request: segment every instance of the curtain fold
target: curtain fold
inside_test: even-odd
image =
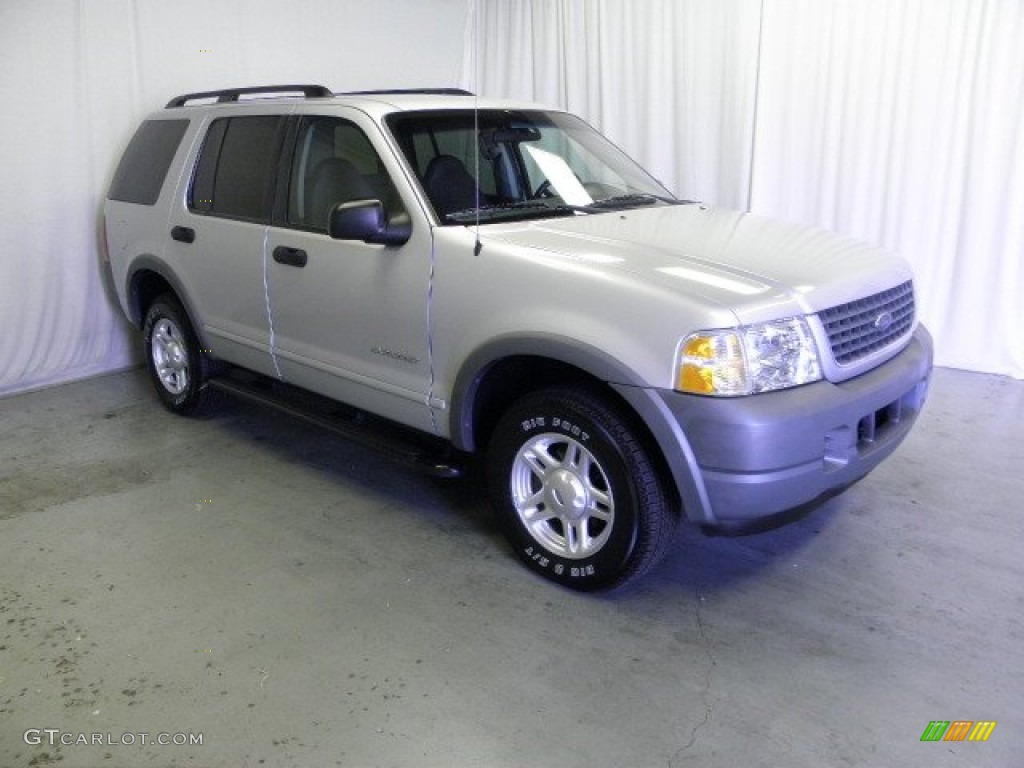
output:
[[[1024,16],[1024,3],[1005,0],[736,0],[712,3],[690,0],[471,0],[462,73],[463,85],[484,95],[537,100],[581,114],[626,149],[679,195],[837,230],[901,253],[915,268],[920,316],[936,336],[938,364],[1024,378]]]

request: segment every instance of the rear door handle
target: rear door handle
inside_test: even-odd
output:
[[[273,251],[273,257],[276,262],[283,264],[301,268],[305,266],[307,262],[307,254],[304,250],[281,245],[276,247]]]
[[[192,228],[181,226],[174,226],[171,230],[171,236],[174,240],[185,243],[193,243],[195,240],[195,232]]]

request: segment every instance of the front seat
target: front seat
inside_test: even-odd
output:
[[[443,218],[449,213],[475,208],[479,201],[483,202],[484,198],[473,177],[457,157],[450,155],[438,155],[430,161],[423,175],[424,188],[438,216]]]
[[[377,196],[372,188],[352,162],[344,158],[332,157],[321,161],[314,169],[309,206],[307,210],[307,224],[327,231],[329,211],[338,203],[373,198]]]

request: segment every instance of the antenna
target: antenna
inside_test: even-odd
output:
[[[473,86],[474,100],[474,170],[476,203],[475,208],[475,233],[474,256],[479,256],[482,249],[479,231],[480,227],[480,156],[479,113],[480,69],[479,49],[479,0],[474,0],[473,7],[473,42],[474,82]]]

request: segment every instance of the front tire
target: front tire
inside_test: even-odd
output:
[[[574,589],[587,591],[617,587],[640,577],[662,557],[671,542],[677,519],[671,499],[637,432],[610,402],[588,391],[558,388],[531,393],[513,405],[498,423],[487,450],[487,479],[492,502],[506,535],[519,557],[532,569],[547,578]]]
[[[201,350],[197,337],[186,314],[177,299],[169,294],[163,294],[156,299],[148,309],[143,327],[146,359],[151,378],[157,393],[164,405],[173,412],[184,415],[197,415],[210,409],[215,401],[214,393],[205,385],[212,366]]]

